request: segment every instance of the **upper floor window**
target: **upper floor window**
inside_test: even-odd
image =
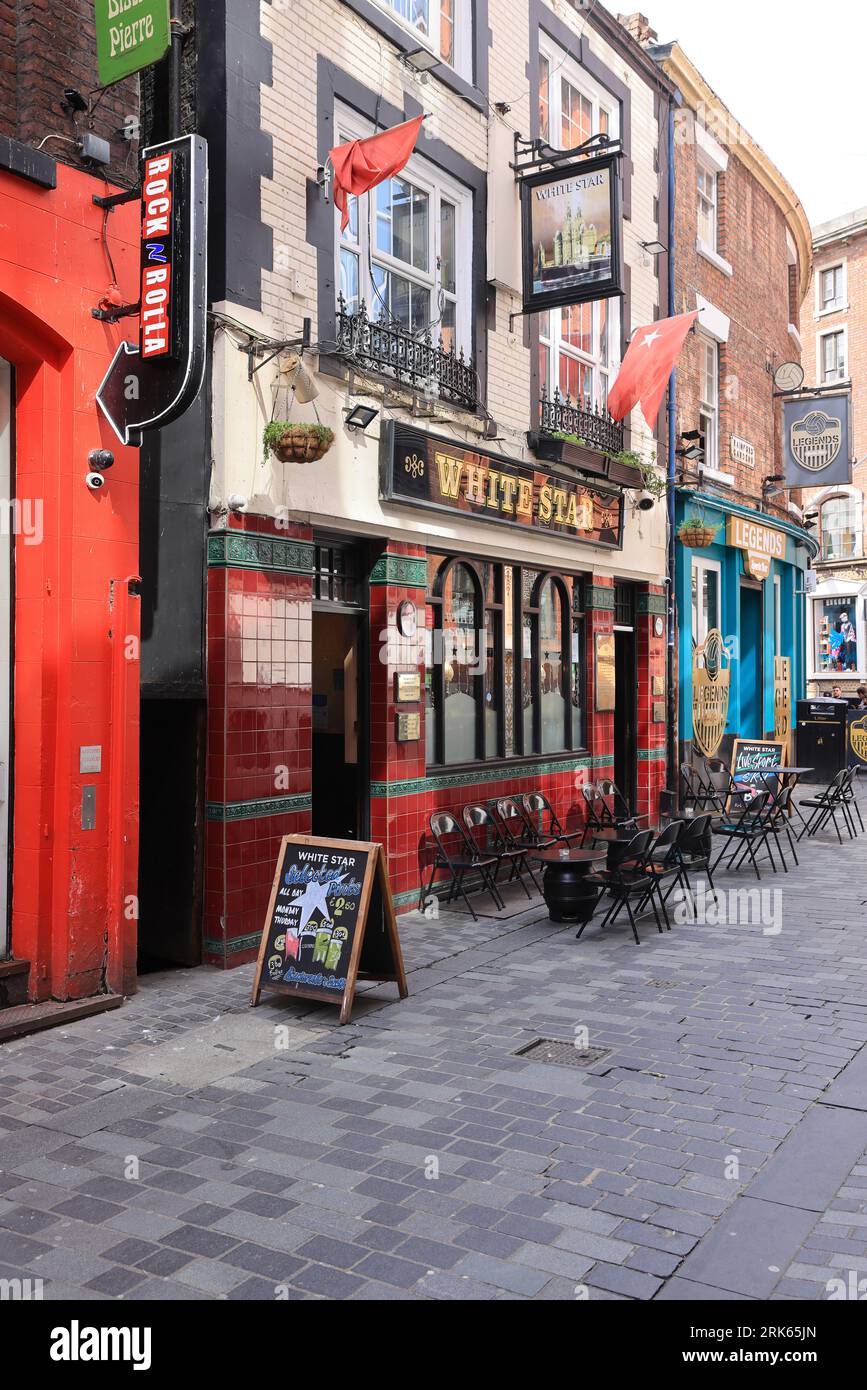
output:
[[[822,335],[820,339],[820,350],[821,380],[823,384],[844,380],[846,376],[845,334],[842,330]]]
[[[441,61],[447,64],[466,80],[472,80],[472,41],[473,9],[471,0],[375,0],[381,8],[387,10]]]
[[[861,500],[852,495],[842,495],[830,499],[821,506],[821,547],[822,559],[826,561],[845,560],[859,557],[861,552]]]
[[[338,282],[347,312],[356,313],[364,300],[371,320],[397,324],[417,336],[428,332],[445,351],[471,350],[472,194],[419,156],[414,156],[399,176],[385,181],[360,198],[348,198],[349,225],[338,236]],[[340,143],[374,134],[359,118],[338,113],[337,128]]]
[[[700,428],[704,436],[705,462],[705,469],[717,470],[719,466],[719,348],[716,342],[699,334],[701,399],[700,403]]]
[[[605,409],[609,386],[619,366],[620,300],[615,298],[550,310],[539,315],[539,385],[550,397],[556,388],[583,409]],[[539,135],[557,149],[572,149],[598,134],[619,136],[619,105],[593,79],[542,35],[540,42],[539,69]]]
[[[698,195],[698,239],[703,247],[713,252],[718,252],[718,174],[699,162],[697,173]]]
[[[845,303],[845,269],[843,263],[820,270],[819,278],[819,303],[818,307],[820,312],[829,312],[843,308]]]

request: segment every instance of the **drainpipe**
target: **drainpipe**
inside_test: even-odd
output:
[[[676,596],[676,444],[677,375],[673,368],[670,379],[668,394],[668,488],[667,493],[668,515],[667,579],[668,595],[667,666],[667,789],[676,795],[679,783],[678,748],[678,702],[675,682]],[[668,128],[668,317],[675,315],[675,277],[676,261],[675,238],[675,162],[674,117],[675,102],[681,103],[677,92],[669,101]]]

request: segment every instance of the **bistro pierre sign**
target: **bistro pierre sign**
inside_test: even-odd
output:
[[[162,59],[170,46],[170,12],[169,0],[94,0],[98,71],[100,83],[106,86]]]
[[[560,535],[592,545],[617,548],[622,545],[623,501],[620,492],[603,492],[596,486],[549,472],[543,468],[461,445],[458,441],[438,437],[389,421],[383,429],[381,448],[381,494],[384,500],[404,503],[526,529]]]

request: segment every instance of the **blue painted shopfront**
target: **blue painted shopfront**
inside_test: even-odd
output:
[[[774,736],[774,658],[778,655],[792,659],[792,703],[805,695],[805,576],[817,547],[812,538],[796,525],[717,498],[691,492],[677,496],[677,525],[698,512],[707,526],[719,526],[714,544],[704,549],[688,548],[678,541],[676,549],[676,589],[679,635],[679,736],[682,746],[691,744],[693,737],[692,704],[693,650],[714,626],[721,631],[730,657],[731,687],[728,724],[721,755],[727,757],[733,738],[758,738]],[[772,560],[768,578],[761,584],[749,575],[745,552],[727,544],[727,521],[730,516],[742,516],[784,535],[784,558]]]

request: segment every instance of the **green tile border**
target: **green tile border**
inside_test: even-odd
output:
[[[207,551],[208,568],[240,568],[312,576],[314,569],[314,547],[312,543],[292,538],[283,539],[261,533],[224,530],[208,534]]]
[[[665,746],[654,749],[638,750],[638,762],[650,762],[654,761],[661,762],[665,762],[667,757]]]
[[[613,587],[599,586],[588,586],[585,591],[585,611],[608,611],[613,612],[615,608],[615,595]]]
[[[394,555],[386,553],[377,560],[371,572],[369,581],[370,585],[390,585],[427,590],[427,558]]]
[[[666,599],[664,595],[659,595],[640,591],[637,595],[637,615],[665,616],[667,611]]]
[[[215,822],[225,822],[256,818],[268,815],[293,814],[311,810],[313,797],[309,794],[294,795],[270,798],[261,798],[248,801],[226,803],[206,802],[206,819]]]
[[[382,799],[416,795],[428,790],[438,791],[454,789],[464,786],[488,783],[506,783],[513,779],[526,778],[558,772],[590,771],[614,766],[614,752],[607,755],[585,756],[572,760],[542,763],[518,763],[505,767],[488,767],[481,765],[469,772],[432,774],[422,778],[388,782],[377,781],[370,784],[370,799]]]

